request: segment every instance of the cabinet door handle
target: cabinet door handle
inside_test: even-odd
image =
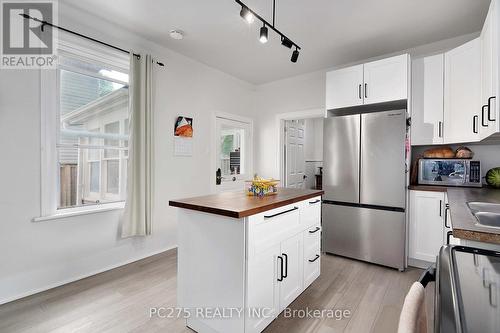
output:
[[[444,213],[445,215],[444,219],[444,223],[446,228],[450,228],[451,226],[448,225],[448,213],[449,209],[448,205],[446,205],[445,211]]]
[[[359,84],[358,89],[358,93],[359,99],[362,99],[362,86],[363,85]]]
[[[285,211],[274,214],[273,215],[265,216],[263,217],[266,219],[272,218],[286,213],[291,212],[298,209],[298,207],[294,207],[290,209]]]
[[[311,205],[314,204],[321,202],[321,200],[319,199],[316,200],[308,203]]]
[[[474,134],[478,134],[478,132],[476,124],[479,118],[476,114],[474,117],[473,115],[473,132]]]
[[[311,262],[311,263],[316,261],[320,256],[318,255],[316,255],[314,259],[310,259],[307,261]]]
[[[368,86],[366,82],[364,85],[364,97],[367,98],[368,98],[368,90],[367,88]]]
[[[277,257],[280,261],[280,277],[277,278],[277,280],[281,282],[282,280],[283,282],[283,257],[279,256]]]
[[[443,203],[441,199],[439,202],[439,215],[441,218],[442,214],[442,203]]]
[[[288,272],[288,258],[287,254],[283,253],[282,254],[284,258],[285,264],[284,274],[282,276],[283,278],[287,278]]]
[[[313,229],[312,232],[310,229],[309,233],[312,234],[313,234],[320,230],[320,227],[316,227],[314,231]]]
[[[441,121],[439,121],[438,126],[438,137],[442,138],[443,136],[442,129],[443,131],[443,122]]]
[[[485,120],[487,120],[485,116],[485,108],[489,108],[489,106],[487,105],[483,105],[482,107],[481,124],[483,127],[488,127],[488,124],[487,121],[485,125]]]
[[[447,240],[447,245],[451,244],[450,243],[450,239],[452,235],[452,231],[448,231],[447,234],[446,238]]]
[[[493,96],[488,99],[488,120],[491,121],[496,121],[496,119],[491,117],[491,100],[496,99],[496,96]]]

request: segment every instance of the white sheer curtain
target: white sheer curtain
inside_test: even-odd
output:
[[[129,128],[130,132],[127,177],[127,194],[122,229],[122,238],[151,235],[152,229],[153,195],[153,134],[152,83],[152,70],[153,64],[151,55],[136,56],[130,51],[129,94]]]

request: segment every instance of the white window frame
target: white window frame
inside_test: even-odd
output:
[[[124,208],[124,201],[85,206],[57,209],[59,200],[58,153],[56,146],[58,141],[58,116],[59,106],[58,93],[59,89],[58,70],[40,70],[41,137],[41,183],[40,193],[41,197],[40,208],[40,216],[33,219],[34,222],[61,218],[65,217]],[[62,32],[58,36],[58,51],[67,52],[83,60],[103,63],[109,68],[122,71],[128,70],[129,64],[128,54],[123,53],[105,46]],[[120,128],[124,122],[120,121]],[[120,152],[121,159],[124,152]]]

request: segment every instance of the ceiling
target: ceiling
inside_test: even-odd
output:
[[[257,20],[250,26],[239,17],[240,6],[232,0],[132,0],[108,1],[96,0],[70,1],[73,6],[110,21],[177,52],[249,82],[257,84],[362,60],[461,35],[479,31],[485,18],[490,0],[276,0],[276,27],[302,47],[298,63],[290,63],[291,50],[281,46],[278,36],[271,31],[268,44],[262,44],[258,41],[259,25]],[[244,0],[248,6],[270,21],[272,0]],[[180,41],[171,39],[168,32],[173,29],[182,29],[186,37]]]

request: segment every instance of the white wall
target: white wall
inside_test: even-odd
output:
[[[159,252],[176,246],[176,222],[175,209],[167,207],[170,199],[209,193],[214,178],[207,163],[211,157],[211,113],[224,112],[252,116],[254,86],[144,40],[133,34],[65,6],[61,3],[59,8],[60,24],[119,46],[152,53],[167,65],[156,70],[155,137],[156,160],[155,203],[153,236],[148,237],[122,240],[117,235],[121,211],[104,212],[96,214],[35,223],[30,220],[40,214],[40,173],[40,72],[32,70],[0,70],[0,151],[2,155],[0,166],[0,292],[0,304],[7,301]],[[194,116],[194,152],[192,157],[173,157],[173,131],[174,121],[178,115]],[[78,24],[85,21],[88,25]]]
[[[325,90],[326,70],[289,78],[257,86],[256,95],[256,108],[255,113],[256,119],[256,149],[254,158],[255,164],[255,171],[265,177],[279,177],[278,143],[279,137],[276,133],[278,119],[275,118],[277,114],[300,111],[310,109],[325,109]],[[478,36],[478,32],[414,48],[396,53],[400,54],[407,52],[416,57],[441,52],[455,47]],[[365,61],[377,60],[394,54],[369,59]],[[353,63],[338,67],[344,67],[358,63]]]

